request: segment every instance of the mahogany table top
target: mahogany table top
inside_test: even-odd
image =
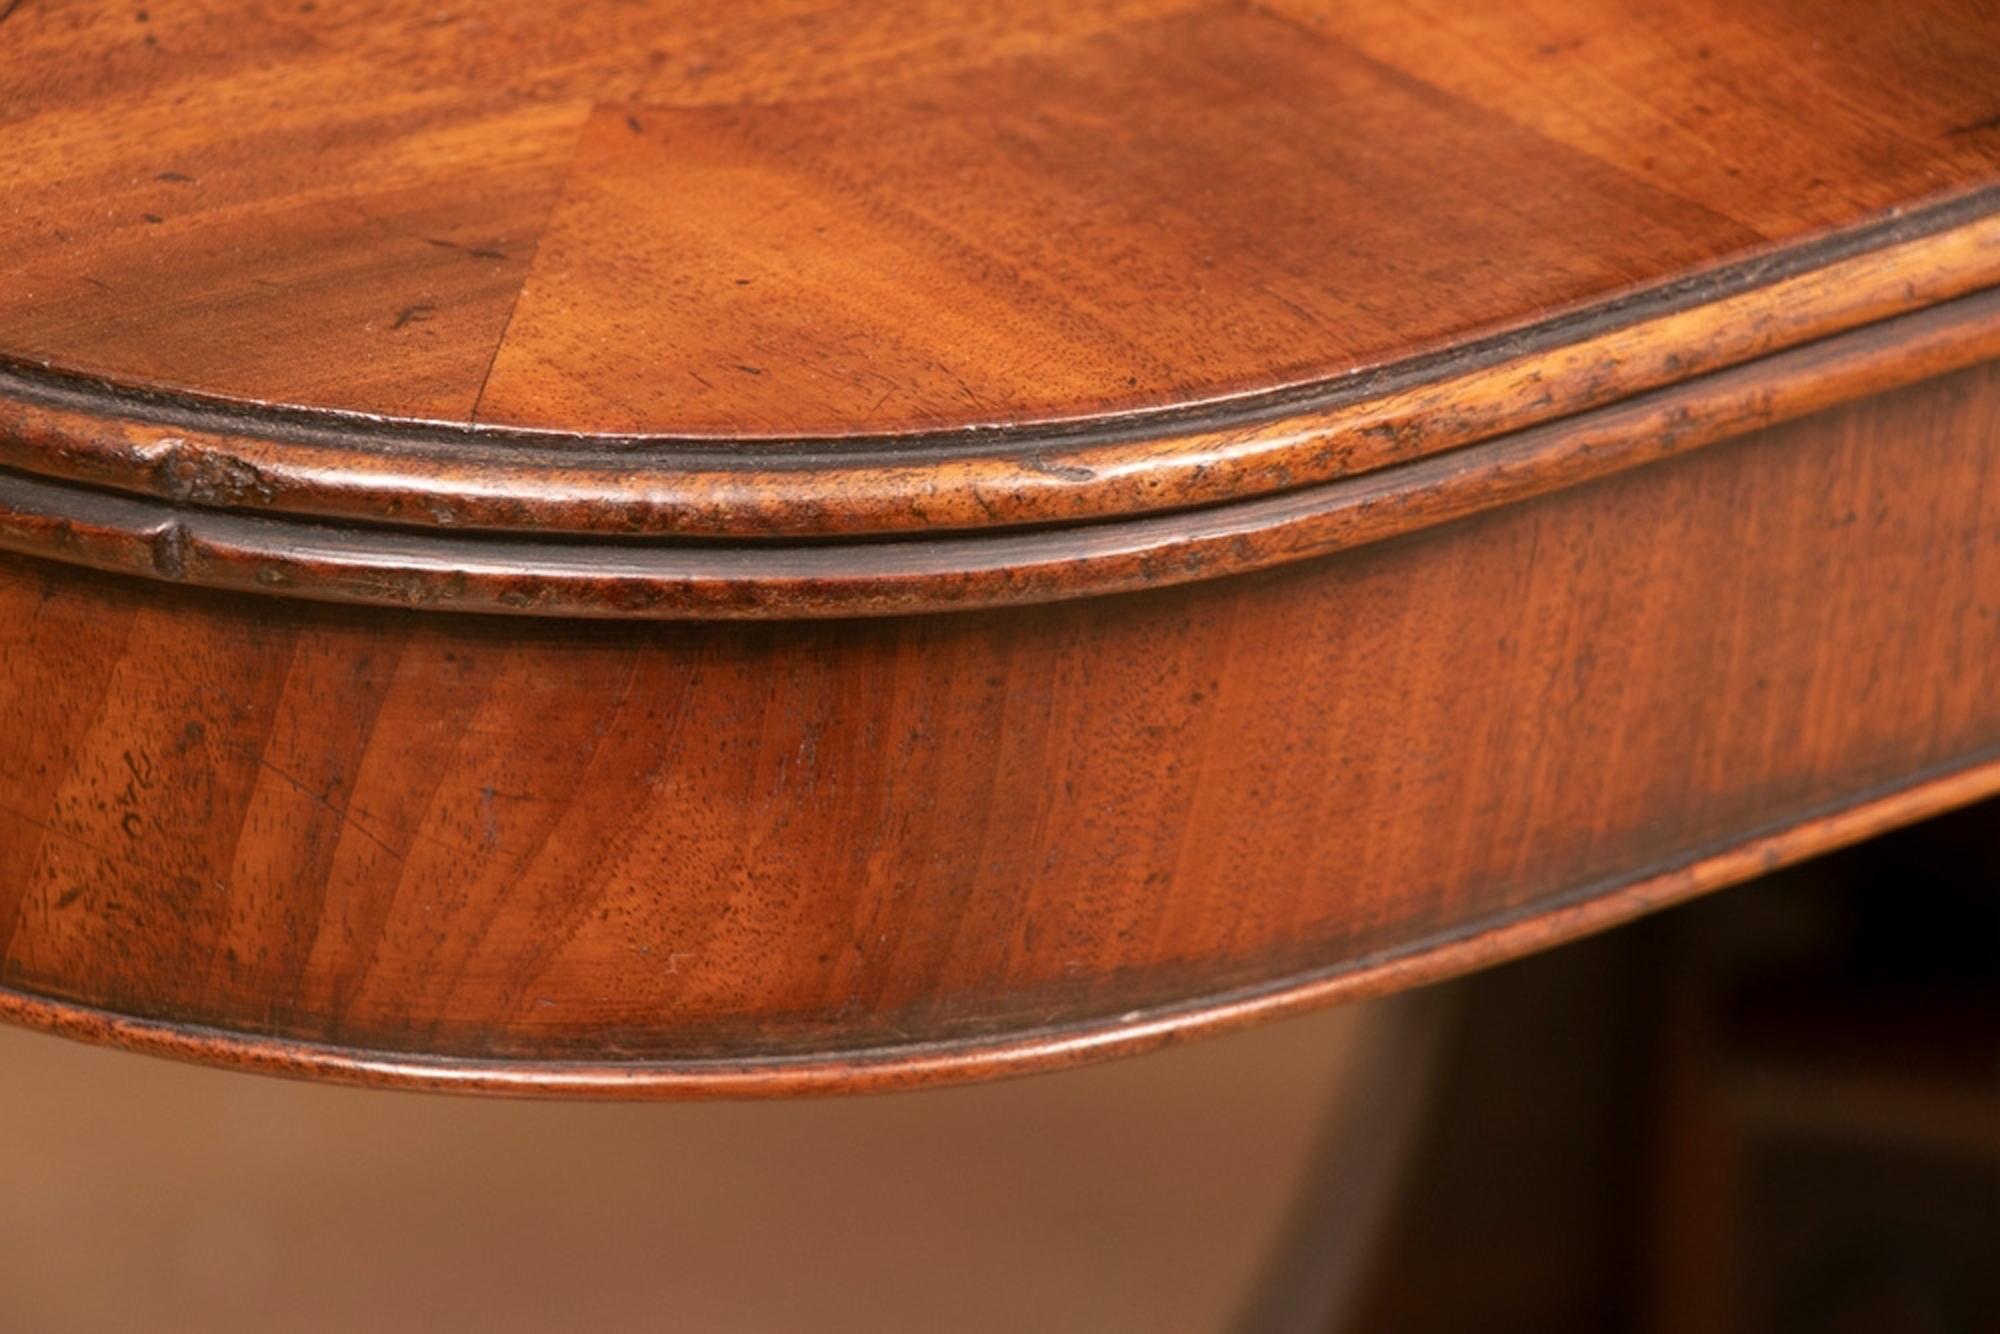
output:
[[[1431,979],[1543,946],[2000,789],[2000,12],[1985,0],[894,0],[635,0],[605,4],[0,0],[0,1018],[208,1060],[357,1081],[552,1093],[727,1094],[891,1086],[1044,1067]]]

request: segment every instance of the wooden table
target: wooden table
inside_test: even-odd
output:
[[[1437,978],[1545,946],[2000,789],[2000,20],[1968,0],[1525,0],[1499,7],[1402,0],[544,4],[12,2],[0,29],[0,1016],[84,1038],[247,1068],[366,1083],[572,1095],[703,1096],[884,1088],[1058,1066]]]

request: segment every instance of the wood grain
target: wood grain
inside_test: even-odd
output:
[[[1335,0],[1266,0],[1265,7],[1388,67],[1533,130],[1576,151],[1612,161],[1639,180],[1680,193],[1765,236],[1783,235],[1810,221],[1833,225],[1861,210],[1899,206],[1929,172],[1972,168],[2000,144],[2000,48],[1995,48],[1994,9],[1982,0],[1886,5],[1867,0],[1679,0],[1666,6],[1637,0],[1527,0],[1502,6],[1463,6],[1444,0],[1400,0],[1396,5],[1340,3]]]
[[[878,615],[1039,602],[1175,584],[1262,569],[1384,539],[1703,447],[1750,429],[2000,355],[2000,292],[1986,292],[1498,439],[1361,476],[1208,509],[1028,532],[823,544],[550,542],[523,536],[418,535],[397,529],[272,521],[210,509],[151,504],[0,474],[0,548],[179,582],[319,599],[447,610],[598,618],[753,619]],[[177,438],[153,470],[182,490],[215,486],[238,495],[257,475],[189,472]]]
[[[1424,0],[1054,0],[480,5],[19,0],[0,19],[0,1017],[148,1049],[325,1078],[518,1092],[705,1095],[874,1087],[1049,1066],[1435,976],[1555,941],[2000,786],[2000,10],[1976,0],[1527,0],[1496,9]]]
[[[0,351],[132,383],[428,419],[468,419],[593,104],[652,96],[699,101],[822,95],[912,73],[1025,52],[1169,7],[1158,3],[1020,1],[972,9],[932,0],[842,10],[804,0],[744,4],[665,0],[560,11],[530,0],[456,10],[389,0],[301,5],[295,0],[157,5],[22,0],[0,30],[8,57],[0,67],[0,198]]]
[[[1732,19],[1705,0],[1641,12],[1612,0],[1448,17],[1408,0],[1340,7],[1137,4],[871,7],[851,15],[783,5],[636,4],[556,24],[529,5],[442,16],[398,6],[184,7],[140,23],[124,8],[36,3],[8,23],[19,57],[0,76],[0,184],[18,204],[0,218],[0,468],[157,498],[179,511],[236,510],[395,527],[734,541],[871,538],[1102,521],[1244,500],[1348,478],[1537,427],[2000,285],[2000,138],[1981,126],[2000,75],[2000,30],[1984,7],[1840,5],[1831,21],[1790,3]],[[810,601],[743,590],[734,602],[808,611]],[[581,612],[586,600],[534,594],[529,602]]]
[[[2000,510],[1994,370],[1984,366],[1330,560],[1177,590],[957,617],[729,626],[545,623],[314,607],[163,588],[12,559],[0,627],[4,767],[4,977],[16,1016],[82,1033],[296,1071],[515,1091],[735,1093],[894,1084],[1052,1063],[1440,971],[1551,941],[2000,783]]]
[[[642,468],[644,443],[549,433],[472,433],[170,399],[58,377],[0,369],[0,466],[153,496],[186,510],[235,509],[443,529],[704,538],[840,537],[1071,522],[1215,503],[1349,477],[1604,407],[1621,399],[1931,307],[2000,283],[2000,191],[1991,191],[1746,265],[1694,277],[1630,303],[1544,322],[1533,331],[1456,348],[1447,356],[1220,411],[1111,420],[1082,435],[1022,426],[991,435],[911,442],[912,453],[833,449],[823,440],[762,441],[751,455],[676,445],[672,467]]]
[[[252,401],[595,432],[733,436],[879,434],[1173,406],[1386,365],[1993,182],[2000,138],[1978,127],[2000,109],[2000,28],[1987,5],[1765,4],[1744,18],[1709,0],[1643,8],[1609,0],[1443,17],[1412,0],[1337,7],[896,3],[840,14],[813,5],[661,2],[556,17],[527,2],[438,14],[411,5],[174,5],[140,20],[128,4],[25,2],[8,21],[0,185],[0,352],[77,372]]]

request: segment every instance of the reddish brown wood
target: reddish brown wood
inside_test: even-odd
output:
[[[1782,3],[1733,19],[1711,0],[1642,7],[1605,0],[1442,18],[1410,0],[1321,8],[1135,3],[865,6],[851,14],[672,0],[553,20],[526,3],[412,18],[401,5],[176,7],[140,25],[126,6],[27,2],[8,21],[17,56],[0,73],[0,191],[0,359],[95,380],[83,421],[40,418],[15,384],[0,383],[0,463],[201,503],[447,526],[724,536],[913,532],[1126,515],[1329,481],[1596,405],[2000,282],[1999,139],[2000,27],[1982,6]],[[122,427],[160,389],[244,411]]]
[[[754,626],[591,626],[330,609],[145,586],[24,562],[1,592],[6,725],[5,982],[14,991],[147,1019],[358,1049],[281,1058],[349,1075],[524,1087],[733,1091],[869,1083],[1053,1062],[1330,995],[1394,985],[1553,939],[1854,834],[1827,814],[1874,800],[1896,818],[2000,782],[1995,372],[1982,368],[1323,563],[1156,593],[962,617]]]
[[[0,23],[0,953],[0,1014],[90,1037],[327,1078],[542,1092],[738,1093],[883,1086],[1055,1064],[1434,976],[1547,943],[2000,786],[2000,102],[2000,26],[1990,6],[1533,0],[1498,11],[1413,0],[850,6],[662,0],[561,13],[523,2],[441,14],[405,3],[130,7],[23,0]]]
[[[524,0],[441,14],[405,3],[168,6],[140,21],[129,4],[24,2],[8,21],[5,258],[0,348],[76,371],[252,401],[584,431],[796,436],[1092,416],[1313,381],[1442,349],[1992,182],[2000,138],[1979,126],[1996,112],[1996,20],[1985,4],[1783,0],[1741,17],[1720,0],[1592,0],[1438,16],[1412,0],[1333,6],[1022,0],[979,7],[911,0],[844,13],[806,4],[673,0],[557,15]]]
[[[992,606],[1156,587],[1251,571],[1373,542],[1699,448],[1745,430],[2000,354],[2000,291],[1989,291],[1635,398],[1448,454],[1323,485],[1201,510],[1031,531],[865,543],[568,543],[251,518],[206,507],[150,504],[22,477],[0,477],[0,547],[177,581],[330,600],[526,614],[602,617],[747,618],[847,616]]]

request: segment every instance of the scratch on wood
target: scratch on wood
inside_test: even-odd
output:
[[[470,246],[442,238],[423,237],[424,242],[435,247],[457,251],[474,258],[489,260],[505,260],[509,258],[504,252],[494,248]]]
[[[2000,129],[2000,112],[1984,118],[1950,128],[1945,131],[1945,137],[1950,138],[1968,136],[1995,129]]]

